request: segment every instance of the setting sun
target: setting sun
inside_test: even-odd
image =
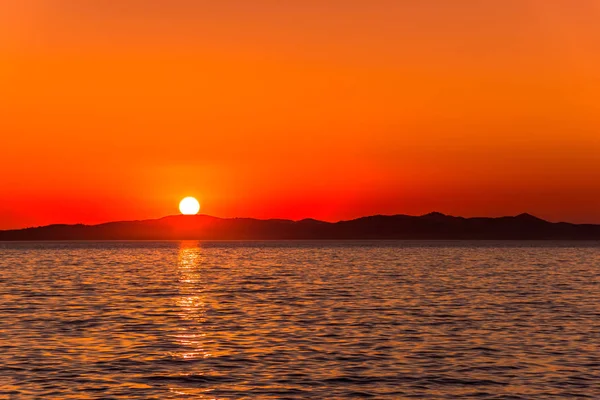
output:
[[[180,201],[179,205],[179,209],[182,214],[187,215],[194,215],[198,213],[200,209],[200,205],[198,201],[193,197],[186,197]]]

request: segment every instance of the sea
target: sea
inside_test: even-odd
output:
[[[600,242],[325,241],[239,242],[112,242],[0,242],[0,399],[413,399],[600,399]]]

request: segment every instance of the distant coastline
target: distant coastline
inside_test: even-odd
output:
[[[60,224],[21,229],[0,231],[0,241],[69,240],[271,240],[359,240],[363,239],[452,240],[600,240],[600,225],[589,224],[553,223],[528,214],[495,218],[483,217],[468,218],[451,216],[435,212],[420,216],[398,215],[378,215],[337,222],[327,222],[310,219],[296,221],[280,219],[221,218],[204,215],[186,216],[180,215],[148,220],[111,222],[95,225],[64,225]]]

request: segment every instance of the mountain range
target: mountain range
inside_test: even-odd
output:
[[[326,222],[313,219],[305,219],[297,221],[281,219],[221,218],[205,215],[184,216],[180,215],[147,220],[110,222],[96,225],[68,225],[60,224],[13,230],[0,231],[0,240],[6,241],[49,240],[183,240],[187,239],[202,240],[339,240],[384,239],[505,240],[600,240],[600,225],[549,222],[526,213],[514,216],[492,218],[486,217],[464,218],[434,212],[420,216],[398,215],[377,215],[336,222]]]

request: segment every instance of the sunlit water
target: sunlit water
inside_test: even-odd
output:
[[[98,242],[94,243],[0,243],[0,398],[110,398],[291,399],[404,398],[449,399],[465,398],[490,399],[600,398],[600,243],[338,242],[212,242]]]

